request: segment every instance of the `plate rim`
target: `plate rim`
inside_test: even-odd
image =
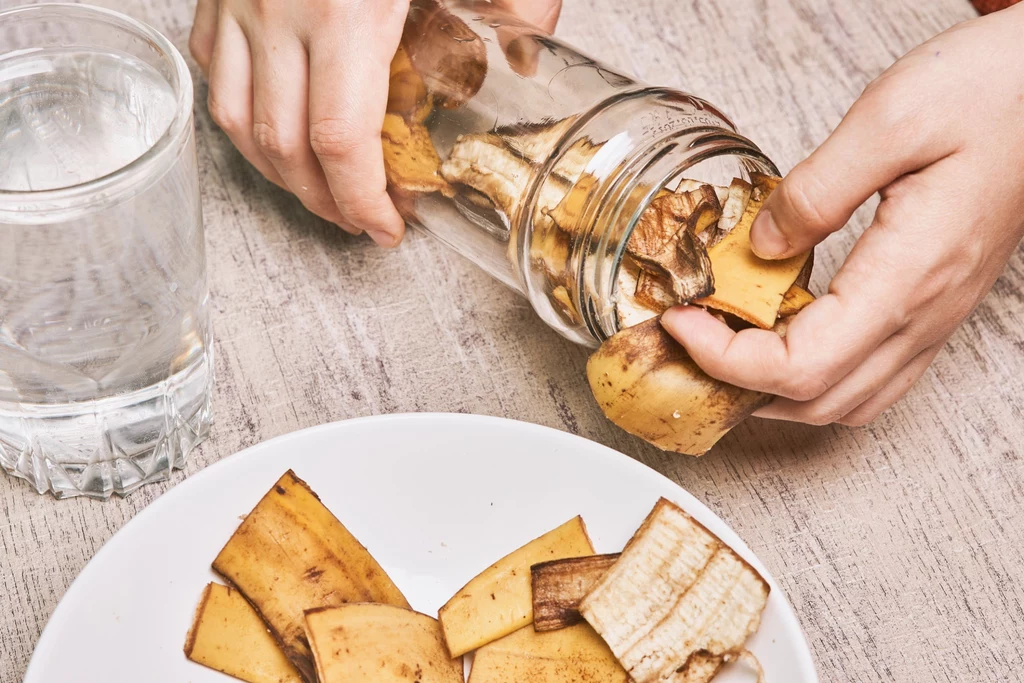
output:
[[[258,456],[260,452],[294,439],[301,439],[313,433],[343,428],[353,424],[373,422],[470,422],[536,432],[572,444],[583,442],[584,447],[596,450],[602,458],[635,471],[638,475],[669,484],[687,504],[682,506],[688,514],[705,513],[718,520],[740,541],[737,550],[763,574],[772,589],[781,598],[781,616],[791,630],[800,635],[799,660],[796,665],[809,683],[820,683],[806,634],[786,593],[779,587],[772,574],[729,523],[690,492],[660,472],[638,460],[599,442],[553,427],[510,418],[478,414],[442,412],[404,412],[364,416],[323,423],[283,433],[236,451],[186,477],[161,494],[115,532],[93,555],[70,584],[49,617],[33,649],[23,680],[29,683],[38,661],[50,647],[49,642],[52,625],[59,622],[69,603],[67,599],[79,583],[85,581],[99,567],[99,560],[110,550],[118,536],[137,523],[143,524],[149,516],[158,515],[164,506],[171,505],[180,497],[187,495],[189,482],[213,476],[223,468],[244,467],[244,462]]]

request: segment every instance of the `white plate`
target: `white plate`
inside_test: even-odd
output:
[[[278,437],[223,460],[188,479],[158,499],[122,529],[97,554],[77,578],[49,620],[30,663],[25,683],[81,682],[224,683],[232,679],[185,660],[181,649],[202,587],[216,577],[208,566],[240,521],[280,475],[290,467],[318,493],[326,505],[372,552],[417,610],[431,614],[471,577],[510,551],[577,514],[583,515],[598,552],[619,551],[660,496],[675,501],[752,563],[769,580],[772,590],[760,629],[749,643],[772,683],[817,683],[808,647],[792,608],[760,562],[722,520],[674,483],[628,457],[585,439],[536,425],[479,416],[420,414],[375,417],[330,424]],[[753,676],[737,667],[716,679],[716,683],[750,681]]]

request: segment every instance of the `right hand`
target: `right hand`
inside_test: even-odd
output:
[[[208,108],[212,117],[248,161],[271,181],[296,195],[310,211],[354,234],[365,232],[383,247],[397,246],[404,234],[404,223],[388,194],[380,138],[386,106],[390,63],[398,47],[410,0],[198,0],[189,48],[209,82]],[[547,31],[553,30],[561,4],[560,0],[495,0],[498,4]]]

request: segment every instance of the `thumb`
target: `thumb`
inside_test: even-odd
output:
[[[767,199],[751,227],[751,241],[754,252],[764,259],[784,259],[809,250],[828,236],[844,227],[854,211],[873,195],[903,175],[920,169],[952,151],[936,143],[936,136],[910,124],[900,112],[904,105],[898,96],[871,90],[853,105],[832,135],[806,159],[794,167]]]

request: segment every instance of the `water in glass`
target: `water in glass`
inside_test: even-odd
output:
[[[180,150],[181,159],[110,206],[53,217],[0,218],[0,464],[9,473],[29,479],[41,493],[50,490],[57,496],[123,494],[149,481],[165,478],[209,429],[211,372],[204,245],[191,129]],[[114,50],[53,47],[0,55],[0,192],[28,194],[70,188],[115,174],[146,153],[165,135],[176,112],[176,92],[166,76],[145,60]],[[102,194],[82,202],[103,203]]]

